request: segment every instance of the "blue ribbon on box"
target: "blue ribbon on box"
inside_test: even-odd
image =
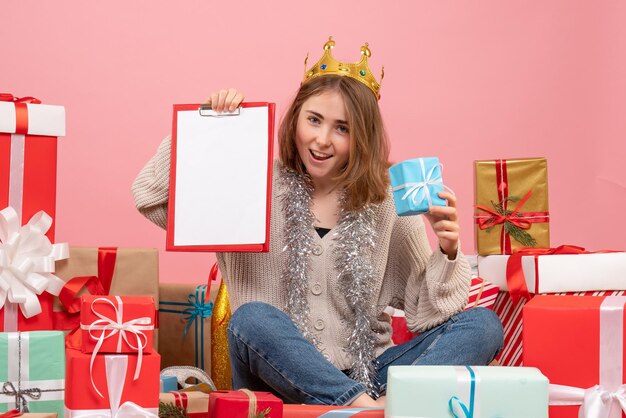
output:
[[[456,396],[454,396],[449,400],[448,404],[450,411],[455,418],[474,418],[475,388],[476,382],[475,373],[470,366],[465,366],[469,372],[470,378],[470,392],[469,407],[462,401]],[[463,414],[459,416],[457,413]]]
[[[176,302],[160,301],[160,306],[166,305],[171,306],[185,307],[185,309],[179,310],[174,309],[160,308],[160,312],[175,313],[182,314],[187,322],[182,338],[186,337],[188,330],[195,324],[194,342],[195,346],[195,366],[204,370],[205,366],[204,361],[204,320],[212,315],[213,309],[213,302],[207,303],[205,299],[208,295],[210,288],[208,285],[197,285],[195,294],[189,294],[187,298],[188,303]]]

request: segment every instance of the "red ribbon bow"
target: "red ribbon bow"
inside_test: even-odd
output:
[[[478,221],[480,229],[484,230],[488,228],[505,222],[509,222],[523,229],[529,229],[531,226],[531,222],[525,220],[523,214],[519,214],[520,209],[531,196],[533,190],[529,190],[527,194],[521,199],[513,211],[508,215],[501,214],[483,205],[476,205],[477,209],[491,214],[491,217],[479,218]]]
[[[9,93],[0,93],[0,101],[7,102],[12,102],[15,104],[16,120],[16,134],[28,134],[28,114],[27,103],[40,104],[41,102],[40,100],[29,96],[20,98],[16,97]]]
[[[618,252],[614,250],[587,251],[583,247],[572,245],[562,245],[554,248],[525,248],[515,249],[508,259],[506,269],[507,286],[513,302],[516,303],[519,299],[523,298],[527,300],[531,298],[526,282],[522,266],[522,256],[534,256],[536,258],[542,255],[569,254],[585,254]],[[535,260],[535,270],[536,290],[538,286],[538,278],[537,263]]]

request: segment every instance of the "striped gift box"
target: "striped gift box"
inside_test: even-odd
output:
[[[499,292],[499,287],[481,278],[475,277],[472,280],[469,292],[468,301],[465,310],[477,307],[483,307],[492,310]],[[407,327],[404,312],[399,310],[394,310],[392,317],[392,340],[396,345],[401,344],[413,338],[416,334],[410,332]]]
[[[495,303],[494,310],[501,320],[504,328],[504,345],[503,349],[496,359],[503,366],[521,366],[523,349],[522,342],[522,310],[526,302],[525,298],[520,300],[514,304],[508,292],[499,292],[496,298]],[[576,292],[559,293],[556,295],[593,296],[607,296],[605,295],[619,296],[624,295],[626,292],[622,290],[620,291],[598,291]]]

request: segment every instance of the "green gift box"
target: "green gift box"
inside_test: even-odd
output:
[[[65,363],[65,348],[63,331],[35,331],[33,332],[18,332],[0,333],[0,413],[17,408],[22,412],[44,413],[57,413],[60,418],[64,413]]]

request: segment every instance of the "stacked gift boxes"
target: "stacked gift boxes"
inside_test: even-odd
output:
[[[149,297],[107,296],[86,296],[82,299],[80,333],[68,336],[68,347],[66,351],[66,373],[68,380],[65,399],[65,416],[69,417],[93,414],[100,416],[136,415],[157,417],[159,401],[159,386],[160,356],[153,348],[155,308],[154,300]]]

